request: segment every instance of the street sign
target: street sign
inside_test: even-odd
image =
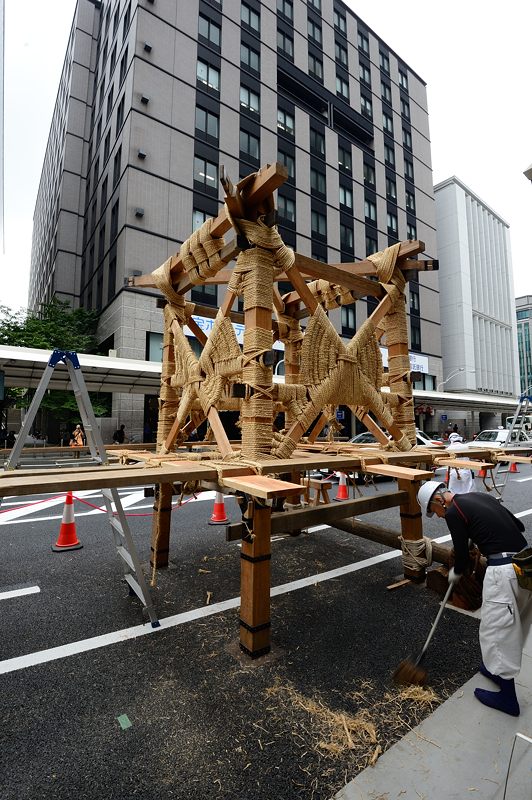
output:
[[[448,418],[446,414],[442,414],[440,418],[442,422],[443,421],[447,421]]]

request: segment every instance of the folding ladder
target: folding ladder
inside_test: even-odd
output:
[[[520,397],[515,411],[513,417],[511,425],[507,432],[506,439],[502,449],[520,440],[520,435],[524,428],[526,415],[529,413],[529,408],[532,401],[532,397],[524,392]],[[493,486],[502,497],[503,492],[507,482],[510,471],[508,464],[504,467],[498,462],[492,475],[493,481]],[[500,475],[503,481],[498,484],[497,479]]]
[[[72,351],[54,350],[51,355],[6,465],[6,470],[15,470],[19,461],[21,452],[56,366],[61,362],[66,365],[87,439],[93,462],[102,465],[108,465],[108,458],[100,431],[97,423],[76,352]],[[116,550],[124,565],[124,577],[132,593],[136,594],[142,602],[144,612],[148,615],[153,627],[160,626],[142,569],[136,547],[116,488],[103,488],[102,493],[107,515],[113,534]]]

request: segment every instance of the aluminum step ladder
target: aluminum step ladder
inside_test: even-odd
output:
[[[61,362],[66,365],[87,439],[93,463],[107,465],[108,459],[102,437],[97,424],[76,351],[53,350],[24,420],[21,430],[6,464],[6,470],[15,470],[18,464],[21,452],[56,366]],[[152,627],[160,626],[143,572],[137,551],[117,489],[103,488],[102,492],[106,511],[113,535],[117,553],[124,566],[124,578],[130,589],[142,602],[144,613],[149,617]]]
[[[524,392],[520,397],[515,411],[513,417],[511,425],[507,432],[505,443],[501,449],[512,445],[512,442],[518,442],[525,425],[525,420],[526,416],[529,412],[529,408],[532,402],[532,397]],[[507,462],[504,467],[499,461],[492,473],[493,487],[502,498],[503,493],[510,473],[510,469]],[[500,475],[502,479],[501,482],[496,481]]]

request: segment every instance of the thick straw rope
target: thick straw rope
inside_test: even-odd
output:
[[[418,540],[405,540],[401,535],[399,539],[401,546],[404,566],[413,570],[420,568],[424,568],[432,564],[432,539],[425,537]]]

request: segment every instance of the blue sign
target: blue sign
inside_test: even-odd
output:
[[[443,421],[446,421],[448,417],[447,416],[446,414],[442,414],[440,418],[442,422]]]
[[[344,410],[340,409],[337,409],[336,414],[336,419],[339,421],[344,420],[345,416],[345,414]]]

